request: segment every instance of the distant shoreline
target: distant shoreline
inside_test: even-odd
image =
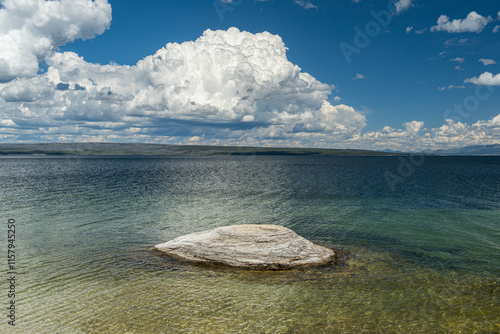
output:
[[[342,149],[298,148],[257,147],[221,146],[181,145],[153,144],[130,143],[49,143],[45,144],[0,144],[0,155],[27,155],[52,156],[56,155],[63,156],[154,156],[212,156],[216,155],[243,156],[249,156],[256,155],[263,156],[276,155],[299,156],[393,156],[408,155],[408,153],[398,153],[364,150]]]
[[[58,143],[0,144],[0,156],[18,156],[22,155],[43,156],[215,156],[219,155],[226,156],[406,156],[414,154],[409,152],[381,151],[350,149],[301,148],[275,147],[224,146],[182,145],[135,143]],[[495,145],[472,146],[454,149],[430,151],[419,153],[428,156],[500,156],[500,144]]]

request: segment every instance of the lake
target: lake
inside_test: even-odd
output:
[[[3,221],[2,252],[7,255],[7,221],[15,219],[16,327],[7,326],[8,286],[1,293],[3,328],[21,333],[499,333],[500,326],[500,157],[333,157],[287,156],[127,157],[4,156],[0,158],[0,207]],[[331,267],[294,269],[286,271],[256,271],[186,264],[157,253],[150,247],[181,235],[233,224],[275,224],[287,227],[313,242],[339,250],[339,264]],[[7,259],[5,255],[1,268],[2,280],[9,279]]]

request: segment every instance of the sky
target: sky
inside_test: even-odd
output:
[[[95,142],[132,142],[178,144],[340,148],[406,151],[413,152],[500,143],[500,3],[496,0],[458,1],[402,0],[188,0],[184,1],[80,0],[0,0],[0,143]]]

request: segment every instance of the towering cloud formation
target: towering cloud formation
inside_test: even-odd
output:
[[[185,119],[190,118],[209,121],[257,120],[261,122],[268,122],[280,117],[283,111],[295,116],[308,110],[318,110],[331,91],[331,86],[321,83],[306,73],[302,73],[299,67],[289,62],[286,57],[286,48],[280,37],[266,32],[257,34],[242,32],[235,28],[225,31],[215,31],[207,30],[197,41],[178,44],[169,44],[154,55],[150,56],[139,62],[133,70],[139,91],[133,93],[136,97],[129,107],[139,109],[144,107],[156,111],[158,116],[168,114]]]
[[[0,107],[4,109],[14,124],[37,124],[49,122],[54,130],[62,128],[81,131],[88,126],[91,132],[101,129],[101,133],[110,134],[108,130],[133,131],[133,135],[182,136],[201,136],[216,138],[236,137],[249,139],[253,137],[263,138],[311,140],[316,137],[333,136],[359,132],[365,126],[366,118],[350,107],[344,105],[332,106],[327,100],[334,87],[320,82],[289,61],[286,56],[287,49],[280,37],[266,32],[255,34],[231,28],[226,31],[207,31],[194,42],[171,43],[132,66],[91,64],[72,52],[54,53],[45,59],[49,67],[47,72],[37,77],[18,79],[0,86]],[[38,118],[44,116],[43,122]]]
[[[34,0],[0,0],[0,82],[6,82],[18,77],[32,77],[36,75],[39,62],[45,58],[55,47],[63,45],[76,39],[88,39],[102,33],[110,26],[111,18],[111,7],[107,0],[62,0],[56,1]]]

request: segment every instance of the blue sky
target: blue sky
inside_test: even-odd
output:
[[[1,0],[0,18],[10,18],[0,25],[0,69],[0,140],[4,142],[66,142],[71,141],[154,142],[162,143],[388,149],[415,151],[500,142],[500,6],[498,1],[444,1],[400,0],[395,2],[359,0],[298,0],[150,1],[63,0],[49,10],[45,0],[28,0],[22,7],[13,0]],[[154,59],[159,53],[166,55],[159,66]],[[229,52],[230,61],[221,58],[221,49]],[[181,63],[172,63],[171,57],[182,57]],[[212,33],[200,39],[209,28]]]

